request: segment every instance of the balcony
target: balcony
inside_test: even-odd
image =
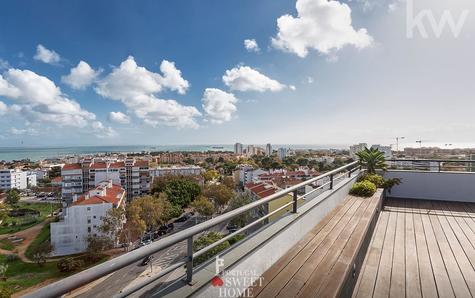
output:
[[[187,246],[186,255],[162,270],[127,285],[117,293],[117,297],[137,296],[150,297],[224,297],[310,297],[379,297],[388,296],[447,297],[452,296],[469,297],[475,295],[475,173],[458,171],[446,167],[454,161],[430,161],[436,163],[424,169],[408,168],[407,164],[391,162],[392,168],[383,174],[387,177],[402,177],[402,184],[394,187],[390,192],[379,191],[370,198],[355,197],[348,194],[350,187],[364,171],[354,162],[172,235],[38,290],[28,297],[53,297],[61,295],[136,262],[151,254],[182,242]],[[199,251],[192,252],[191,246],[193,239],[216,226],[225,224],[234,217],[290,194],[293,199],[289,202]],[[193,267],[193,260],[230,238],[243,233],[247,237],[220,253],[218,258]],[[267,219],[290,207],[290,211],[281,216],[278,220],[268,223]],[[311,186],[306,194],[300,195],[296,191],[304,186]],[[427,161],[416,161],[423,165]]]

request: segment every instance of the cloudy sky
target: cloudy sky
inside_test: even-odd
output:
[[[407,145],[421,139],[427,143],[475,143],[475,105],[474,62],[475,4],[467,0],[362,0],[344,1],[312,0],[259,0],[99,1],[17,1],[0,4],[0,146],[39,145],[220,144],[239,142],[247,143],[348,144],[361,141],[387,144],[394,143],[395,136],[405,136]]]

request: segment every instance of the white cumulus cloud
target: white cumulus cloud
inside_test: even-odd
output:
[[[19,129],[14,127],[11,127],[9,132],[13,135],[27,135],[34,136],[38,135],[38,131],[36,129],[32,128]]]
[[[204,92],[202,100],[202,106],[205,112],[207,117],[211,122],[216,123],[222,123],[226,121],[230,121],[233,115],[237,110],[236,104],[238,100],[232,93],[228,93],[219,89],[213,88],[207,88]]]
[[[7,105],[3,102],[0,101],[0,115],[2,115],[6,114],[6,113],[8,109]]]
[[[42,45],[40,43],[37,47],[36,53],[34,57],[34,59],[48,64],[56,64],[60,62],[60,55],[53,50],[49,50]]]
[[[286,87],[285,85],[264,75],[256,70],[250,67],[246,66],[240,66],[226,71],[222,78],[223,82],[232,90],[243,91],[256,91],[260,92],[271,91],[273,92],[280,91]]]
[[[77,66],[71,69],[69,74],[61,77],[62,82],[68,85],[74,89],[84,89],[95,81],[99,74],[100,74],[101,70],[95,70],[91,68],[89,64],[83,61],[80,61]]]
[[[201,116],[201,114],[195,107],[183,105],[174,100],[157,98],[156,94],[165,89],[175,90],[180,93],[184,93],[188,87],[188,82],[181,77],[181,72],[175,68],[174,63],[164,60],[161,65],[163,75],[149,71],[144,67],[138,66],[134,58],[130,55],[126,60],[121,63],[119,67],[114,68],[111,73],[97,83],[96,92],[100,95],[112,99],[121,101],[125,105],[129,112],[133,113],[139,118],[149,125],[155,126],[160,124],[182,128],[189,127],[195,128],[199,126],[194,118]]]
[[[62,127],[66,126],[83,128],[89,126],[91,121],[96,119],[95,114],[83,109],[77,102],[69,98],[61,92],[60,88],[56,86],[54,82],[43,76],[37,74],[29,70],[10,69],[0,76],[0,95],[13,101],[14,103],[8,107],[8,110],[17,115],[25,118],[28,123],[48,123]]]
[[[244,41],[244,47],[245,47],[247,51],[252,52],[259,52],[260,50],[260,49],[256,40],[254,39],[247,39],[245,40]]]
[[[373,39],[364,27],[356,31],[352,26],[351,9],[347,4],[332,0],[297,0],[296,7],[298,16],[284,15],[278,18],[277,22],[278,30],[277,36],[271,40],[274,47],[293,53],[301,57],[305,57],[308,53],[309,49],[314,49],[323,54],[327,54],[334,50],[338,50],[347,45],[352,45],[358,48],[364,48],[369,46],[373,43]]]
[[[130,122],[130,117],[125,114],[121,112],[110,112],[109,115],[109,121],[121,124],[129,124]]]

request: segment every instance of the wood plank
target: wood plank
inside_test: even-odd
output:
[[[389,221],[387,227],[386,236],[383,244],[383,248],[376,282],[373,297],[389,297],[390,286],[392,265],[394,248],[394,242],[396,226],[397,214],[394,212],[389,212]]]
[[[353,297],[364,298],[373,296],[374,287],[376,280],[384,241],[388,222],[389,218],[389,212],[381,212],[376,226],[375,231],[364,262],[358,282],[357,286],[354,292]]]
[[[305,255],[297,256],[298,260],[288,265],[282,272],[283,277],[281,284],[276,284],[272,287],[268,287],[269,291],[267,293],[267,289],[264,297],[275,297],[279,295],[286,297],[295,296],[305,283],[309,277],[314,268],[316,268],[340,234],[345,228],[349,221],[354,217],[356,212],[361,206],[364,200],[360,198],[358,198],[355,203],[331,231],[321,239],[321,243],[316,249],[311,252],[310,256]]]
[[[355,197],[350,196],[341,203],[339,204],[333,209],[308,233],[298,243],[265,272],[262,276],[262,283],[258,285],[257,284],[251,287],[254,296],[257,297],[264,288],[267,287],[270,282],[304,249],[312,246],[313,245],[318,245],[315,241],[311,242],[324,228],[331,229],[346,213],[356,201]]]
[[[393,259],[391,275],[390,290],[390,297],[405,297],[405,273],[406,269],[405,258],[405,209],[401,207],[399,212],[397,212],[395,236]],[[397,205],[400,206],[403,201],[398,199]]]
[[[417,254],[416,238],[415,234],[414,223],[414,210],[409,202],[405,199],[405,206],[408,211],[405,215],[405,262],[406,266],[405,271],[406,293],[406,297],[415,298],[422,297],[420,276],[419,269]]]
[[[453,216],[450,210],[449,204],[443,201],[442,205],[443,204],[446,210],[444,213],[446,219],[460,244],[471,264],[473,269],[475,269],[475,250],[473,244],[467,236],[461,227],[461,224],[466,225],[464,220],[458,216]]]
[[[422,296],[426,298],[437,297],[438,295],[437,288],[433,272],[431,260],[429,253],[428,246],[422,221],[421,212],[419,208],[419,204],[414,200],[408,200],[408,204],[414,209],[413,218],[414,230],[417,254],[418,265],[419,269],[421,289]]]
[[[338,259],[354,231],[355,232],[358,225],[369,208],[371,200],[365,199],[364,200],[360,207],[342,232],[332,246],[318,266],[313,268],[308,265],[313,271],[308,280],[298,293],[298,297],[310,297],[315,295],[327,277],[327,274],[332,268]],[[280,297],[290,297],[286,295]]]
[[[468,297],[475,294],[475,272],[470,262],[446,219],[445,215],[439,215],[435,216],[431,215],[433,223],[434,230],[440,246],[448,271],[456,296],[461,297]],[[441,207],[443,205],[433,201],[433,205]]]
[[[444,261],[440,250],[439,245],[434,234],[434,231],[428,214],[421,214],[422,222],[427,242],[428,249],[430,258],[437,287],[437,290],[440,297],[455,297],[454,291],[446,269]],[[420,202],[420,205],[428,206],[427,202]]]
[[[369,229],[372,221],[377,212],[376,209],[380,202],[380,197],[373,197],[369,205],[351,236],[331,270],[328,274],[317,292],[317,297],[338,297],[340,294],[347,277],[351,276],[356,257],[361,248]]]

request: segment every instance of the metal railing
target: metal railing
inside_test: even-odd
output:
[[[171,265],[158,273],[154,277],[120,292],[116,297],[125,297],[148,285],[169,273],[182,266],[186,265],[186,282],[191,283],[193,275],[193,259],[200,256],[224,242],[256,225],[292,205],[292,213],[298,213],[298,202],[319,190],[323,189],[327,186],[332,190],[336,181],[344,177],[351,177],[352,173],[361,168],[358,161],[356,161],[343,166],[293,186],[275,193],[269,196],[233,210],[184,230],[159,240],[148,245],[122,255],[66,278],[46,286],[25,296],[30,298],[52,297],[56,297],[60,296],[109,274],[180,242],[187,240],[187,255],[180,261]],[[292,201],[289,202],[262,217],[231,233],[219,240],[198,251],[193,252],[193,237],[219,224],[227,222],[237,216],[289,194],[292,194]],[[328,177],[329,181],[300,196],[297,193],[300,188],[313,184],[318,181]]]
[[[475,172],[475,160],[468,160],[446,159],[391,159],[386,161],[388,169],[407,170],[431,171],[436,172],[452,171],[461,172]]]

